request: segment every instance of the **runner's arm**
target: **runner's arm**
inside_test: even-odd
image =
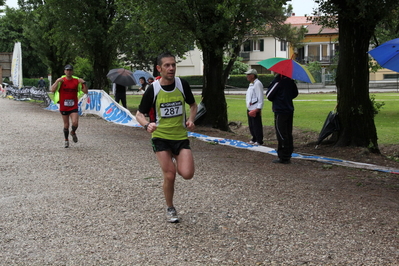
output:
[[[51,92],[55,92],[57,89],[59,83],[64,81],[63,80],[62,78],[58,78],[51,87],[50,90]]]
[[[191,104],[190,105],[190,113],[189,118],[186,122],[186,126],[190,131],[194,130],[195,126],[195,124],[194,123],[198,108],[196,103],[195,102]]]

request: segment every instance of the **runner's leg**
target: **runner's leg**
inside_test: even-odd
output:
[[[179,155],[175,155],[177,166],[177,170],[178,174],[182,176],[185,179],[192,179],[194,175],[195,168],[194,165],[194,161],[191,149],[181,149]]]
[[[71,113],[70,115],[72,123],[72,129],[71,134],[75,134],[76,129],[78,128],[78,124],[79,116],[78,112],[73,112],[75,113]]]
[[[169,151],[160,151],[156,152],[156,156],[162,170],[164,178],[163,189],[166,202],[166,203],[168,207],[173,207],[174,186],[176,174],[176,167],[172,160],[172,155],[171,151],[167,150]]]
[[[62,115],[62,116],[64,127],[63,131],[64,133],[65,140],[68,140],[69,134],[69,115]]]

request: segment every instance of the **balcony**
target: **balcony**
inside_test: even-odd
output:
[[[249,61],[250,59],[250,52],[248,51],[242,51],[238,54],[240,55],[238,56],[243,58],[243,61]]]
[[[308,56],[296,58],[296,62],[297,61],[302,64],[306,64],[310,62],[318,61],[319,62],[323,65],[332,64],[334,56],[322,56],[320,61],[320,56],[316,55],[318,56]]]

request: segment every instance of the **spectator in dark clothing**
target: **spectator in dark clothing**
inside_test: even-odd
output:
[[[293,128],[293,118],[294,110],[293,99],[298,96],[298,89],[294,81],[288,77],[278,74],[276,76],[269,86],[266,95],[268,100],[272,102],[272,109],[274,113],[274,118],[275,128],[278,144],[277,154],[279,159],[272,162],[276,163],[289,164],[294,149],[292,132]]]
[[[38,88],[41,89],[45,90],[46,86],[46,82],[44,81],[43,77],[40,77],[39,81],[38,82]]]
[[[126,86],[121,85],[116,83],[114,83],[115,88],[114,90],[114,94],[115,100],[118,104],[121,100],[123,108],[124,107],[127,108],[126,99]]]

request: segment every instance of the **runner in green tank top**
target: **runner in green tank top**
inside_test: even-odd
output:
[[[161,75],[161,79],[150,85],[144,94],[137,112],[136,117],[137,121],[142,125],[147,132],[152,134],[152,146],[163,173],[164,177],[163,188],[167,209],[167,216],[168,222],[179,222],[179,218],[173,203],[175,177],[177,173],[185,179],[191,179],[194,174],[194,161],[187,134],[187,129],[192,130],[195,128],[194,121],[197,111],[197,105],[190,88],[187,82],[175,77],[176,67],[176,61],[174,56],[168,53],[159,55],[157,63],[157,69]],[[185,102],[190,106],[190,111],[187,121],[185,111]],[[145,114],[150,114],[150,121],[147,121]]]

